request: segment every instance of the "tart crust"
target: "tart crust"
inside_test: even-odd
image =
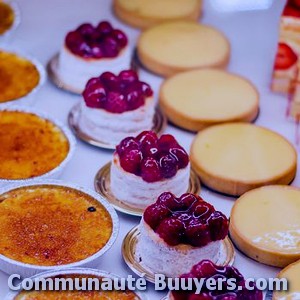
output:
[[[200,17],[202,13],[202,0],[162,0],[157,0],[155,1],[151,0],[130,2],[126,0],[115,0],[113,4],[113,8],[116,15],[118,17],[124,22],[134,27],[142,28],[143,29],[148,28],[162,22],[178,20],[186,20],[197,21]]]
[[[210,127],[198,133],[192,144],[190,157],[192,166],[205,185],[219,192],[235,196],[238,196],[250,190],[261,186],[275,184],[288,184],[294,179],[297,168],[297,153],[293,146],[282,136],[270,130],[250,124],[240,123],[229,123]]]
[[[12,27],[15,19],[15,15],[13,9],[8,4],[1,1],[0,2],[0,35],[4,34],[7,31]]]
[[[284,267],[300,258],[300,246],[299,242],[300,234],[300,221],[299,217],[300,213],[300,190],[296,188],[287,186],[266,186],[247,192],[236,201],[231,213],[230,224],[230,235],[236,246],[249,257],[261,263],[278,267]]]
[[[193,22],[177,21],[158,25],[144,31],[139,38],[137,46],[138,56],[142,64],[151,71],[160,75],[168,77],[179,72],[195,69],[209,67],[218,67],[223,68],[228,64],[230,55],[230,44],[224,35],[212,27],[195,23]]]
[[[259,95],[257,90],[252,83],[244,78],[225,71],[213,69],[203,69],[190,71],[178,74],[166,80],[163,84],[160,90],[160,104],[169,119],[172,122],[182,128],[193,131],[198,131],[203,129],[208,126],[226,122],[239,121],[250,122],[254,120],[257,116],[259,108]]]

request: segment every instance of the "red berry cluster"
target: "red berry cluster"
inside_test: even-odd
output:
[[[131,137],[126,138],[116,147],[117,154],[119,155],[121,167],[126,171],[142,177],[143,180],[147,182],[154,182],[162,180],[164,178],[170,178],[176,175],[178,169],[185,168],[189,162],[189,157],[185,150],[181,147],[173,136],[168,134],[162,135],[159,139],[153,131],[144,131],[135,138]]]
[[[300,0],[288,0],[283,12],[283,15],[298,18],[300,18]]]
[[[245,286],[245,279],[236,268],[229,266],[217,266],[209,260],[203,260],[193,267],[190,273],[185,274],[180,277],[186,279],[191,278],[206,279],[212,278],[216,280],[222,281],[222,290],[217,289],[213,291],[208,290],[205,283],[204,284],[200,294],[197,294],[193,291],[173,291],[172,294],[175,300],[242,300],[262,300],[263,296],[262,292],[257,289],[254,284],[252,286],[254,290],[247,290]],[[226,281],[231,278],[236,280],[236,290],[229,290]]]
[[[146,98],[152,96],[153,92],[151,88],[147,83],[139,81],[137,73],[132,70],[125,70],[116,75],[110,72],[106,72],[96,78],[91,78],[87,83],[82,95],[83,95],[86,105],[92,108],[102,108],[113,113],[122,113],[126,111],[134,110],[145,104]]]
[[[66,45],[71,52],[82,57],[87,58],[112,58],[117,56],[123,48],[127,45],[128,41],[126,35],[120,30],[113,28],[109,22],[105,21],[101,22],[95,28],[92,24],[86,23],[81,25],[74,31],[69,32],[66,37],[65,41]]]
[[[216,211],[212,205],[204,201],[200,196],[188,193],[184,194],[179,198],[176,198],[171,192],[165,192],[159,196],[157,201],[146,209],[143,216],[145,221],[165,242],[171,246],[175,246],[179,244],[188,244],[198,248],[206,245],[212,241],[223,240],[227,235],[229,222],[225,215],[218,211]]]

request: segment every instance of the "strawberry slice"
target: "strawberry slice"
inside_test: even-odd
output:
[[[274,68],[280,70],[289,68],[296,63],[298,58],[296,54],[292,49],[291,47],[284,43],[279,43],[278,47],[277,56],[276,54],[275,64]]]

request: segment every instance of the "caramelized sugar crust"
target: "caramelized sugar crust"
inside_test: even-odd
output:
[[[66,157],[69,151],[69,143],[66,137],[60,129],[50,121],[41,118],[35,114],[15,111],[0,111],[0,160],[1,164],[0,171],[0,179],[26,179],[42,175],[57,167]]]
[[[24,96],[31,92],[38,84],[40,79],[39,73],[35,65],[27,59],[20,57],[15,54],[2,51],[0,51],[0,103],[15,100]]]
[[[14,12],[12,8],[7,4],[0,1],[0,34],[4,34],[6,31],[12,27],[14,20]]]
[[[112,233],[112,220],[108,212],[97,200],[86,194],[68,187],[39,185],[34,187],[21,187],[8,192],[0,196],[0,254],[12,259],[25,263],[43,266],[53,266],[67,264],[82,260],[94,254],[104,247]],[[92,212],[87,209],[91,207],[97,209]]]

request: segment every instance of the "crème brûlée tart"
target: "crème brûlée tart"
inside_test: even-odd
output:
[[[47,184],[40,184],[38,185],[30,185],[12,189],[0,195],[0,226],[1,230],[0,249],[0,254],[15,261],[35,266],[59,266],[66,265],[80,261],[90,257],[102,249],[107,243],[112,236],[113,228],[113,221],[111,216],[107,209],[95,198],[86,193],[71,187]]]
[[[250,122],[254,120],[258,114],[259,104],[259,95],[257,90],[252,83],[242,77],[222,70],[212,69],[203,69],[201,70],[194,70],[177,74],[167,79],[163,84],[160,90],[160,105],[170,120],[175,124],[186,129],[194,131],[198,131],[204,128],[215,124],[236,121]]]
[[[287,279],[288,281],[288,287],[289,287],[288,291],[281,291],[283,292],[278,291],[274,291],[272,300],[295,300],[300,299],[300,280],[299,282],[300,274],[300,260],[288,266],[279,273],[277,277],[280,279]]]
[[[0,104],[3,103],[8,102],[19,99],[28,95],[33,90],[37,87],[41,80],[39,71],[35,64],[34,64],[29,60],[16,54],[11,52],[7,52],[0,49]]]
[[[13,298],[9,298],[9,300],[55,300],[60,299],[69,300],[97,300],[101,299],[112,300],[142,300],[137,294],[132,291],[126,290],[122,291],[118,291],[114,289],[110,291],[101,290],[95,283],[92,285],[97,288],[91,291],[75,291],[77,290],[69,291],[52,291],[48,290],[44,291],[23,291]],[[77,280],[80,286],[84,286],[84,280],[88,283],[90,279],[94,282],[99,282],[100,288],[102,283],[108,282],[108,278],[112,280],[115,278],[109,277],[101,276],[101,273],[99,276],[95,275],[102,272],[98,271],[92,272],[96,274],[89,274],[88,275],[89,269],[83,271],[83,272],[76,274],[76,268],[73,273],[67,272],[70,274],[62,275],[55,275],[55,277],[45,277],[45,279],[51,279],[55,282],[55,278],[68,280],[70,279],[74,281]]]
[[[265,264],[280,267],[284,267],[300,259],[300,190],[296,188],[287,186],[266,186],[248,192],[241,196],[235,203],[231,212],[230,225],[230,235],[236,246],[244,253],[255,260]]]
[[[230,56],[230,45],[226,37],[220,32],[212,27],[193,22],[183,21],[177,21],[173,22],[169,22],[157,25],[146,30],[140,35],[137,45],[138,58],[144,67],[153,72],[163,76],[168,77],[176,73],[196,69],[208,67],[216,67],[223,68],[228,64]]]
[[[68,138],[60,128],[52,122],[37,115],[38,114],[14,110],[2,110],[0,113],[0,145],[1,143],[0,156],[1,165],[0,172],[0,180],[18,180],[34,178],[45,175],[58,167],[67,157],[71,150],[71,146]]]
[[[202,13],[202,0],[142,0],[144,1],[136,0],[131,1],[125,0],[115,0],[113,8],[115,13],[121,20],[130,25],[135,27],[142,28],[147,28],[162,22],[178,20],[186,20],[197,21]]]
[[[15,18],[15,16],[14,11],[10,5],[2,1],[0,1],[0,36],[5,33],[10,29],[12,28]]]
[[[204,184],[216,191],[235,196],[241,195],[247,191],[261,186],[273,184],[280,184],[287,185],[294,179],[297,168],[297,153],[295,148],[289,141],[279,134],[266,128],[261,127],[245,123],[227,123],[209,127],[199,132],[195,138],[192,145],[190,155],[192,166],[197,173]]]

